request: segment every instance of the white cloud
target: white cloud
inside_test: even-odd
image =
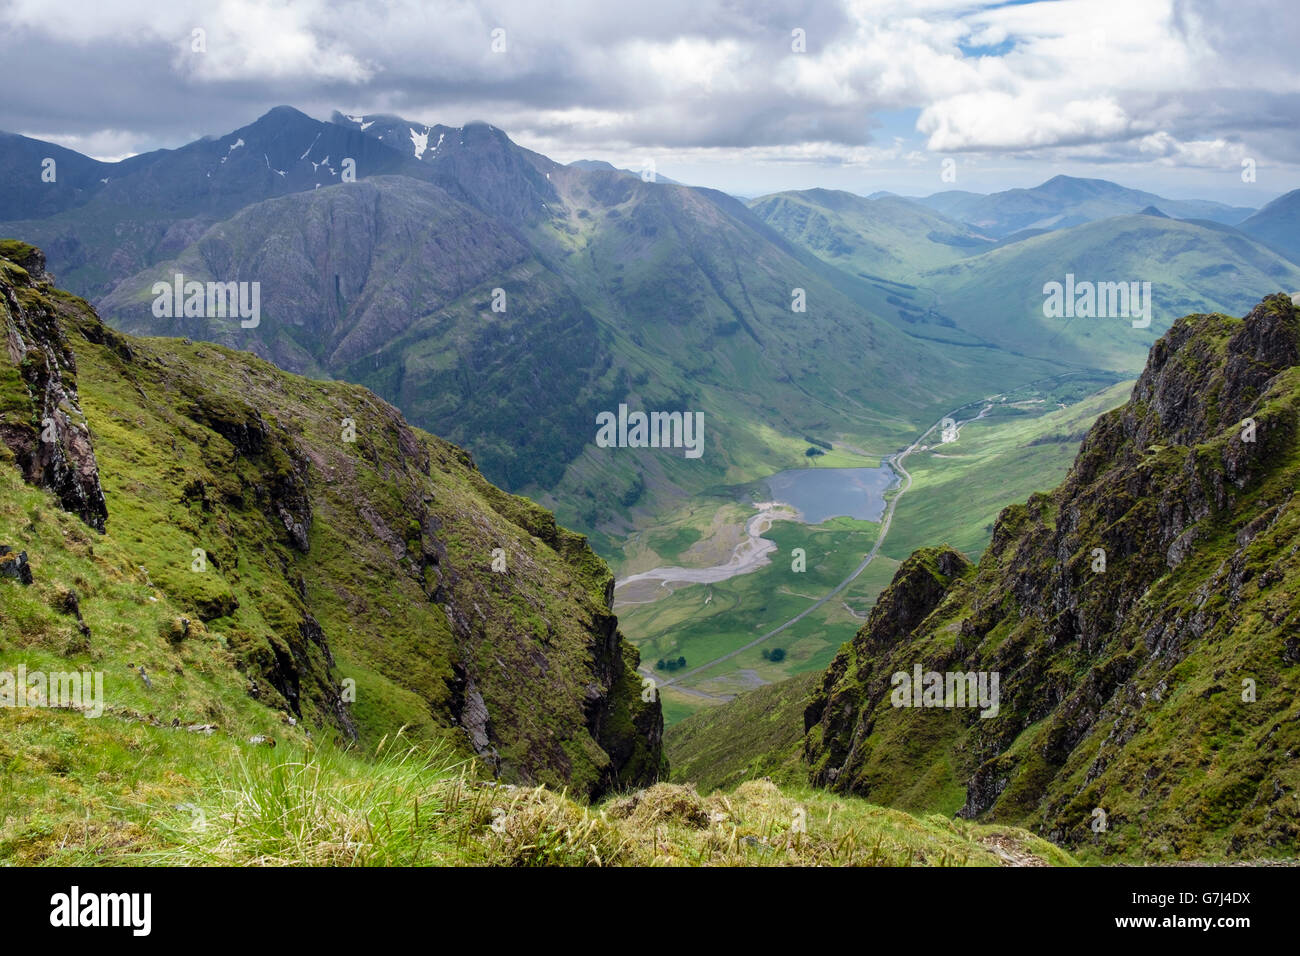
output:
[[[917,118],[903,149],[1103,162],[1148,160],[1166,165],[1232,163],[1242,149],[1289,165],[1300,142],[1293,120],[1300,94],[1300,73],[1293,55],[1299,29],[1262,0],[1080,0],[989,6],[962,0],[853,0],[810,6],[800,0],[779,0],[746,8],[729,0],[658,0],[653,4],[610,4],[604,0],[579,0],[559,6],[516,0],[492,3],[327,0],[182,0],[160,7],[137,0],[70,0],[52,17],[44,0],[7,0],[0,56],[18,56],[35,41],[54,64],[74,53],[88,71],[102,57],[104,82],[119,100],[156,94],[171,111],[154,119],[160,129],[195,122],[178,117],[184,102],[250,104],[241,121],[272,104],[289,101],[321,116],[336,106],[368,113],[384,110],[428,123],[486,119],[537,149],[548,143],[584,155],[624,148],[718,155],[719,150],[804,163],[812,150],[829,163],[857,163],[866,149],[890,153],[897,126],[880,133],[877,118],[906,112]],[[53,78],[49,94],[62,118],[76,113]],[[806,30],[807,53],[790,50],[790,30]],[[190,51],[191,30],[206,30],[207,53]],[[507,52],[491,53],[491,31],[506,30]],[[121,70],[123,48],[131,50],[133,70]],[[89,130],[106,126],[104,116],[86,118]]]
[[[106,162],[116,162],[137,154],[133,147],[138,135],[130,131],[114,129],[103,129],[84,134],[36,132],[25,132],[21,134],[56,144],[90,157]]]

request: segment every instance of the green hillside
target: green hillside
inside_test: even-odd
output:
[[[866,279],[905,282],[917,273],[948,264],[991,247],[994,241],[917,203],[897,197],[868,199],[841,191],[812,189],[763,197],[749,202],[750,209],[781,235],[840,268]]]
[[[1063,484],[1002,512],[978,566],[946,546],[920,550],[905,561],[854,640],[844,645],[808,708],[806,751],[814,783],[914,811],[935,811],[1026,826],[1054,841],[1107,857],[1173,858],[1293,856],[1300,822],[1296,806],[1297,685],[1300,675],[1296,486],[1300,473],[1300,317],[1287,295],[1268,298],[1242,319],[1200,314],[1181,318],[1157,344],[1128,404],[1103,416],[1090,430]],[[947,706],[900,706],[895,675],[922,672],[1001,675],[997,707]]]
[[[1204,200],[1178,200],[1126,187],[1110,181],[1058,175],[1034,187],[1009,189],[987,195],[959,190],[944,191],[914,201],[985,234],[999,239],[1035,231],[1067,228],[1084,223],[1137,213],[1152,206],[1170,218],[1199,219],[1235,226],[1253,213],[1253,209]]]
[[[1125,371],[1138,371],[1150,346],[1180,316],[1202,310],[1241,314],[1262,296],[1278,289],[1300,290],[1300,267],[1227,226],[1172,220],[1155,214],[1117,217],[1028,238],[921,276],[916,283],[932,291],[938,308],[972,334],[1027,355],[1056,356],[1096,367]],[[1132,318],[1046,317],[1044,286],[1050,282],[1066,283],[1066,274],[1074,274],[1076,282],[1151,282],[1149,328],[1134,327]]]
[[[292,740],[314,735],[372,746],[404,727],[414,742],[477,758],[507,781],[549,783],[589,795],[655,779],[661,770],[659,706],[642,701],[636,651],[624,642],[610,609],[613,576],[580,537],[557,526],[549,512],[490,486],[461,449],[409,427],[395,410],[361,387],[295,378],[248,354],[186,340],[134,339],[106,329],[83,301],[51,287],[39,251],[9,240],[0,248],[5,329],[17,364],[5,363],[0,542],[29,558],[33,584],[0,588],[4,662],[32,667],[62,658],[106,672],[106,693],[116,712],[168,726],[212,725],[223,735],[246,737],[274,723]]]

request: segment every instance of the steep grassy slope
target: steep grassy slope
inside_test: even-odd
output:
[[[938,308],[969,333],[1027,355],[1063,357],[1096,367],[1127,371],[1139,370],[1150,346],[1179,316],[1203,309],[1240,315],[1264,293],[1279,288],[1289,291],[1300,289],[1300,268],[1258,242],[1226,226],[1173,220],[1155,214],[1118,217],[1036,236],[922,275],[915,284],[932,291]],[[1079,282],[1151,282],[1151,322],[1148,328],[1135,328],[1130,317],[1045,317],[1045,283],[1064,283],[1068,272]]]
[[[948,264],[991,247],[994,241],[915,202],[891,195],[872,200],[842,191],[812,189],[761,197],[748,203],[756,215],[790,241],[802,246],[830,263],[867,279],[907,280],[916,273]]]
[[[691,784],[703,792],[732,788],[745,781],[767,776],[782,786],[796,787],[807,783],[807,767],[803,760],[804,710],[821,681],[822,672],[812,671],[754,689],[721,706],[705,708],[666,729],[665,742],[673,781]]]
[[[1156,345],[1128,404],[1098,419],[1063,485],[1002,512],[978,567],[950,548],[920,550],[905,562],[856,637],[840,651],[808,709],[806,751],[815,783],[896,806],[1027,825],[1056,842],[1142,858],[1293,855],[1300,829],[1295,751],[1300,745],[1300,512],[1294,495],[1300,478],[1300,317],[1288,296],[1269,297],[1243,319],[1201,314],[1182,318]],[[979,708],[935,706],[896,706],[893,674],[928,671],[1001,675],[997,716],[981,717]]]
[[[660,707],[642,701],[636,652],[623,640],[610,609],[614,577],[580,537],[557,526],[549,512],[488,485],[463,450],[407,426],[397,411],[361,387],[297,379],[250,355],[186,340],[134,339],[104,327],[85,302],[52,287],[32,247],[7,241],[0,248],[0,292],[6,335],[0,453],[23,470],[6,465],[0,542],[29,554],[34,584],[0,583],[4,662],[17,665],[27,652],[91,663],[109,673],[108,701],[168,724],[217,723],[223,732],[243,733],[277,711],[299,728],[370,744],[406,725],[415,739],[474,756],[505,779],[565,785],[585,795],[655,779],[661,770]],[[55,509],[61,504],[104,534],[72,530]],[[21,474],[48,492],[21,486]]]

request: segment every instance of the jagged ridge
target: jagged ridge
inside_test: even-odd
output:
[[[807,709],[805,750],[814,782],[891,805],[956,811],[966,817],[1024,822],[1056,842],[1148,856],[1293,853],[1300,825],[1296,802],[1300,669],[1300,510],[1294,498],[1300,467],[1296,446],[1300,383],[1300,321],[1289,297],[1268,297],[1242,320],[1216,314],[1185,316],[1155,345],[1129,403],[1097,420],[1062,486],[1001,512],[989,549],[974,569],[948,548],[920,552],[902,566],[865,627],[841,650]],[[977,710],[891,707],[891,675],[919,663],[928,671],[997,671],[1001,677],[1001,713],[983,720]],[[1107,830],[1094,832],[1097,808],[1107,816]]]

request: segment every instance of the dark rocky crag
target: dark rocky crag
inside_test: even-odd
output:
[[[815,783],[889,804],[1027,824],[1054,841],[1155,858],[1208,854],[1293,855],[1300,835],[1299,772],[1294,756],[1300,744],[1300,503],[1294,497],[1299,478],[1300,319],[1290,298],[1269,296],[1241,320],[1216,314],[1185,316],[1154,346],[1129,403],[1096,421],[1063,485],[1001,512],[990,547],[975,568],[949,548],[926,549],[904,562],[864,628],[839,653],[805,711],[805,754]],[[1000,676],[1000,713],[984,720],[977,709],[894,707],[890,676],[919,662],[926,671],[997,672]]]
[[[48,301],[30,293],[33,287],[49,289],[53,279],[45,273],[45,255],[33,246],[9,241],[0,247],[5,280],[18,279],[0,286],[5,354],[24,386],[25,396],[13,385],[11,372],[6,374],[5,416],[0,423],[0,438],[15,454],[27,480],[49,489],[69,512],[76,514],[88,525],[103,532],[107,513],[89,430],[77,396],[75,356]]]

